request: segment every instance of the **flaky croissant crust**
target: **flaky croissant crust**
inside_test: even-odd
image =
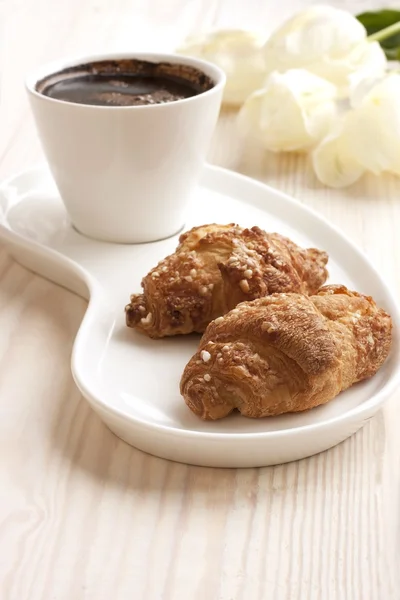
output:
[[[163,260],[142,279],[143,294],[133,294],[126,308],[126,323],[154,338],[194,332],[203,332],[212,319],[225,314],[239,303],[277,292],[299,292],[307,294],[315,293],[327,278],[326,264],[329,256],[324,252],[316,249],[302,249],[287,238],[275,233],[268,234],[257,227],[244,229],[235,224],[223,225],[212,224],[194,228],[181,236],[176,252]]]
[[[316,295],[309,297],[297,293],[277,294],[241,304],[225,316],[217,319],[210,324],[201,341],[199,349],[185,368],[181,381],[181,392],[190,409],[204,419],[219,419],[238,409],[244,416],[261,417],[306,410],[327,402],[352,385],[375,374],[387,357],[390,349],[392,324],[390,316],[376,305],[372,298],[350,291],[344,286],[330,285],[322,288]]]

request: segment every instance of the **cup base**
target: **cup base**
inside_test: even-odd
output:
[[[91,233],[86,232],[80,229],[71,221],[71,226],[78,234],[90,239],[100,242],[113,244],[128,245],[136,245],[159,242],[173,237],[181,233],[185,227],[185,222],[176,230],[175,230],[170,234],[153,237],[144,236],[143,238],[139,238],[135,235],[135,239],[129,239],[124,237],[104,235],[95,235]]]

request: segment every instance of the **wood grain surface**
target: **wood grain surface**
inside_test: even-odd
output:
[[[83,300],[30,273],[11,261],[2,249],[0,259],[0,600],[393,600],[400,598],[399,572],[400,430],[399,393],[360,432],[330,451],[296,463],[270,468],[238,470],[216,470],[175,464],[143,454],[115,438],[90,409],[72,382],[69,364],[73,341],[86,307]],[[216,27],[257,27],[269,30],[296,9],[312,4],[306,1],[236,0],[2,0],[0,11],[3,32],[1,62],[0,174],[3,178],[43,160],[23,86],[24,74],[37,64],[67,55],[122,50],[172,50],[187,34]],[[360,245],[399,293],[400,289],[400,179],[368,177],[346,191],[331,191],[317,182],[307,160],[298,156],[259,155],[250,148],[239,147],[234,130],[232,113],[222,115],[209,160],[268,182],[322,213]],[[399,3],[368,0],[339,1],[330,3],[356,11]]]

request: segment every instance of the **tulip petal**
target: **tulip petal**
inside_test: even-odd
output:
[[[325,185],[335,188],[339,188],[346,187],[356,182],[363,174],[365,170],[359,163],[351,153],[346,137],[343,133],[338,133],[327,137],[312,153],[312,161],[314,170],[319,180]]]
[[[344,97],[348,95],[353,83],[366,77],[377,77],[384,74],[387,64],[386,57],[383,50],[377,42],[371,43],[364,41],[357,46],[346,55],[338,58],[327,55],[321,57],[319,61],[308,67],[310,71],[332,82],[337,86],[339,96]]]
[[[378,42],[365,42],[356,47],[350,54],[347,60],[347,70],[346,81],[342,82],[343,91],[351,94],[352,91],[359,82],[366,79],[377,79],[383,77],[386,71],[388,64],[384,51]]]
[[[385,55],[378,42],[368,43],[366,36],[366,30],[356,18],[347,11],[321,5],[311,7],[301,12],[285,23],[274,33],[264,46],[264,53],[268,72],[276,70],[283,72],[295,68],[303,68],[329,81],[338,87],[338,92],[342,97],[346,96],[353,77],[380,74],[384,72],[387,62]]]
[[[366,92],[363,98],[357,97],[358,106],[346,116],[346,129],[352,153],[364,167],[377,175],[385,171],[400,174],[400,75],[393,73],[378,81],[373,85],[365,86]]]
[[[321,55],[341,56],[345,54],[366,37],[366,31],[359,21],[347,11],[324,5],[316,5],[302,11],[288,20],[277,30],[273,34],[265,45],[265,52],[267,57],[272,63],[278,58],[281,62],[281,66],[288,68],[301,67],[320,60]],[[272,68],[278,68],[272,64]]]
[[[188,38],[182,47],[177,50],[181,54],[201,58],[213,62],[225,71],[227,78],[223,99],[223,103],[235,106],[240,106],[250,94],[262,86],[266,76],[265,60],[261,50],[265,40],[253,32],[242,30],[222,30],[204,35]]]
[[[263,89],[256,92],[249,97],[244,104],[239,114],[238,119],[239,128],[241,132],[261,142],[266,149],[277,152],[307,150],[320,140],[329,130],[336,113],[335,97],[336,89],[332,84],[304,70],[291,70],[283,74],[275,72],[270,75]]]

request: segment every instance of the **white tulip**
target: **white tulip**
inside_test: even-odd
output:
[[[351,80],[354,75],[361,72],[364,76],[383,73],[387,64],[385,55],[378,42],[367,42],[366,31],[363,25],[347,11],[324,5],[317,5],[304,10],[287,21],[276,31],[272,35],[265,45],[264,52],[268,71],[276,70],[283,71],[294,68],[303,68],[315,74],[328,80],[335,85],[342,96],[346,95]]]
[[[337,188],[346,187],[354,183],[364,174],[365,170],[352,153],[350,148],[349,141],[343,126],[344,124],[335,132],[333,132],[322,141],[312,154],[312,161],[314,170],[319,180],[324,184],[330,187]]]
[[[350,149],[360,164],[370,171],[377,175],[383,172],[389,172],[400,175],[400,73],[390,73],[374,83],[370,81],[368,86],[361,82],[359,86],[365,88],[363,97],[356,88],[352,100],[354,109],[350,111],[346,117],[346,133],[349,139]]]
[[[353,91],[351,97],[351,104],[353,108],[344,115],[339,130],[331,133],[315,150],[313,154],[313,164],[317,177],[325,184],[332,187],[342,187],[353,184],[364,172],[369,171],[377,175],[383,172],[389,172],[400,175],[400,74],[392,73],[383,77],[374,79],[370,78],[361,81]]]
[[[307,150],[313,146],[327,134],[336,115],[336,106],[335,102],[336,88],[330,83],[304,70],[294,69],[283,74],[275,72],[270,75],[263,89],[255,92],[247,99],[238,116],[238,126],[242,134],[261,142],[266,149],[277,152]]]
[[[227,80],[224,92],[223,102],[233,106],[240,106],[252,92],[261,87],[266,77],[265,61],[262,50],[265,40],[254,33],[242,30],[222,30],[204,35],[188,38],[182,47],[178,49],[178,53],[204,59],[213,62],[225,71]]]

